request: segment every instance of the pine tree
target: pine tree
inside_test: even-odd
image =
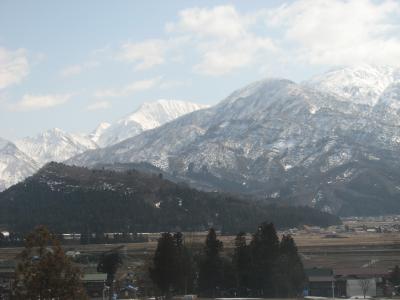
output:
[[[196,274],[195,274],[193,258],[191,251],[187,248],[183,241],[183,236],[181,232],[177,232],[174,236],[175,243],[176,249],[176,282],[174,285],[175,289],[181,294],[188,294],[189,291],[193,292],[194,285],[194,281]]]
[[[84,291],[81,281],[81,272],[79,268],[73,265],[72,261],[66,256],[59,243],[49,231],[43,226],[39,226],[31,233],[26,237],[25,248],[19,256],[20,260],[16,271],[15,294],[17,299],[32,300],[40,299],[43,300],[57,299],[62,300],[75,300],[88,299]]]
[[[248,287],[250,282],[251,264],[250,249],[246,241],[246,235],[243,231],[237,234],[235,241],[235,247],[233,256],[232,261],[233,268],[234,268],[236,284],[236,289],[238,293],[238,296],[247,296],[246,288]]]
[[[115,275],[118,269],[122,264],[122,260],[120,255],[118,251],[111,251],[109,252],[103,253],[100,259],[97,267],[97,271],[102,273],[106,273],[107,275],[107,283],[110,288],[109,295],[109,299],[112,299],[114,292],[114,283]]]
[[[217,238],[215,230],[211,228],[208,233],[205,244],[204,253],[199,265],[199,290],[202,295],[210,297],[214,297],[218,289],[222,286],[223,280],[223,264],[221,259],[220,254],[223,248],[223,243],[219,240]]]
[[[256,292],[256,296],[269,297],[275,296],[277,292],[277,288],[275,282],[275,276],[277,272],[277,262],[279,255],[279,240],[274,225],[271,223],[262,223],[254,235],[250,244],[251,251],[252,267],[251,283],[252,287]]]
[[[150,276],[152,280],[159,289],[163,295],[170,299],[171,295],[171,290],[177,282],[177,252],[176,241],[173,236],[169,233],[163,233],[158,242],[157,248],[153,260],[153,267],[150,268]]]
[[[278,263],[278,272],[276,277],[276,281],[278,286],[279,296],[284,297],[295,297],[300,295],[305,281],[305,275],[302,262],[300,256],[299,256],[297,247],[293,239],[290,235],[284,235],[280,243],[280,253]]]

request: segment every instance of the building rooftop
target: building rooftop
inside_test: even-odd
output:
[[[309,276],[308,279],[309,282],[332,282],[334,279],[334,277],[332,276]]]
[[[94,281],[100,281],[102,282],[106,280],[107,278],[107,274],[103,273],[93,273],[89,274],[84,274],[83,279],[81,279],[85,282]]]
[[[390,273],[387,269],[383,268],[339,268],[334,270],[335,276],[385,276],[389,274]]]

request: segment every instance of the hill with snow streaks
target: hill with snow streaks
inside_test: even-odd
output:
[[[216,106],[189,114],[155,129],[106,148],[86,152],[71,159],[68,163],[92,167],[101,164],[148,162],[168,173],[183,178],[195,186],[209,189],[230,190],[233,186],[235,191],[252,194],[272,202],[284,202],[290,204],[305,204],[327,211],[344,215],[355,214],[374,214],[400,212],[400,162],[400,131],[397,105],[398,97],[398,70],[390,68],[363,66],[333,71],[299,85],[286,79],[268,79],[251,84],[233,93]]]
[[[15,143],[19,149],[20,149],[30,157],[41,165],[51,161],[61,162],[73,156],[88,150],[97,148],[96,144],[86,136],[77,134],[71,134],[57,128],[41,133],[35,137],[27,137],[16,141]]]
[[[37,163],[24,153],[17,148],[16,145],[9,141],[0,138],[0,191],[4,190],[14,184],[18,183],[38,170],[39,166]]]
[[[173,120],[181,116],[206,107],[207,106],[188,102],[175,100],[159,100],[154,102],[147,102],[143,104],[134,112],[112,124],[104,123],[100,124],[98,128],[91,134],[92,140],[102,147],[109,146],[135,136],[147,130],[153,129]]]

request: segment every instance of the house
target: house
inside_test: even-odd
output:
[[[364,295],[374,297],[390,296],[388,294],[389,286],[388,279],[390,274],[387,269],[383,269],[371,267],[365,268],[351,268],[335,269],[335,279],[337,283],[339,282],[346,286],[346,297],[360,296]]]
[[[101,298],[105,287],[105,283],[107,278],[107,274],[101,273],[85,273],[82,279],[83,284],[89,297],[93,298],[98,297],[96,298]]]
[[[306,269],[305,271],[307,279],[307,288],[305,293],[307,296],[330,297],[332,297],[333,293],[334,285],[334,280],[333,270],[329,268],[314,268],[310,269]]]

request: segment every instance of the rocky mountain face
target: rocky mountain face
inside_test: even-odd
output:
[[[304,83],[307,86],[329,92],[340,97],[341,98],[354,103],[370,105],[371,106],[375,105],[382,94],[388,86],[400,80],[400,70],[389,66],[380,66],[363,65],[354,67],[339,68],[315,77]]]
[[[16,145],[9,141],[0,138],[0,191],[7,188],[12,185],[17,183],[33,173],[38,170],[39,167],[37,163],[24,153],[17,148]]]
[[[206,106],[188,102],[175,100],[161,100],[143,104],[134,112],[112,124],[104,123],[100,124],[98,128],[91,134],[92,140],[101,147],[109,146],[117,143],[137,135],[144,131],[156,128],[181,116],[186,114],[206,107]]]
[[[108,123],[102,123],[89,135],[69,133],[57,128],[46,131],[34,137],[27,137],[16,141],[13,145],[15,153],[18,153],[16,160],[10,160],[10,155],[4,156],[0,153],[1,168],[4,172],[0,171],[0,191],[18,182],[31,175],[41,166],[52,161],[57,162],[61,162],[86,151],[104,146],[113,144],[134,136],[142,132],[159,126],[185,114],[205,107],[205,106],[182,101],[170,100],[160,100],[153,102],[145,103],[133,113],[112,124]],[[27,169],[23,164],[15,164],[20,158],[24,161],[29,161]]]
[[[197,186],[209,189],[229,189],[252,194],[272,202],[281,202],[293,204],[306,204],[327,211],[344,215],[355,214],[374,214],[400,212],[400,175],[398,158],[400,154],[399,99],[399,71],[392,68],[363,66],[333,71],[300,84],[285,79],[270,79],[257,82],[235,92],[214,107],[194,112],[162,126],[112,146],[87,152],[72,158],[69,163],[87,166],[94,166],[101,163],[113,164],[145,161],[175,176],[183,178]]]
[[[30,157],[41,165],[51,161],[61,162],[73,156],[88,150],[97,148],[96,144],[88,138],[83,135],[71,134],[57,128],[41,133],[35,137],[27,137],[16,141],[17,147]]]

